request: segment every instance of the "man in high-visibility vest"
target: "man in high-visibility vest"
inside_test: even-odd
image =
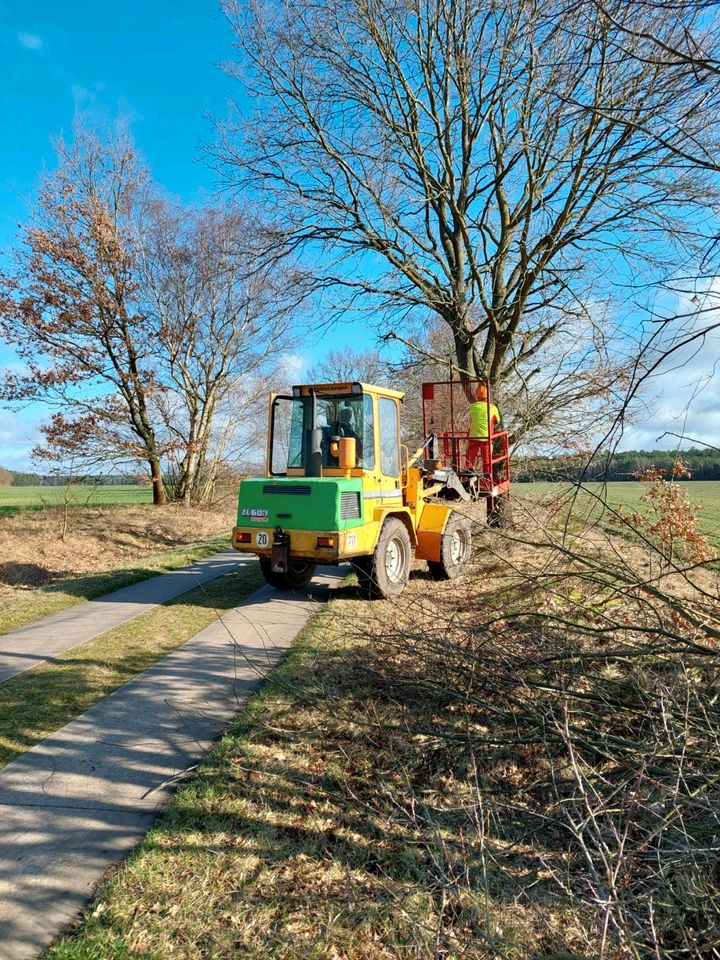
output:
[[[484,443],[490,439],[501,419],[498,407],[492,402],[488,403],[488,392],[486,384],[482,383],[475,390],[475,400],[470,402],[469,407],[470,422],[468,434],[470,439],[468,444],[466,462],[467,469],[474,469]]]

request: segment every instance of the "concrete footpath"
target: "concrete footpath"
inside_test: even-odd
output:
[[[254,562],[254,557],[240,555],[236,551],[228,550],[195,562],[191,565],[170,571],[71,607],[22,627],[0,635],[0,683],[43,662],[116,627],[163,603],[192,589],[200,584],[216,578],[235,569],[240,564]]]
[[[0,959],[19,960],[39,956],[77,915],[108,868],[128,854],[142,838],[186,770],[197,762],[243,703],[275,665],[344,574],[338,569],[317,577],[307,589],[292,595],[265,587],[162,660],[0,771]]]

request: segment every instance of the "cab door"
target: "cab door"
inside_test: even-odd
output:
[[[383,513],[392,507],[399,507],[403,504],[400,469],[399,412],[397,400],[367,393],[365,397],[365,436],[363,464],[363,478],[364,524],[362,540],[358,537],[358,551],[367,554],[372,553],[380,532]]]
[[[394,398],[379,396],[377,400],[378,414],[378,448],[379,482],[378,501],[384,508],[402,505],[400,442],[399,401]]]

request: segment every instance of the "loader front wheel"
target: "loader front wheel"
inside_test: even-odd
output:
[[[311,581],[316,569],[316,564],[305,561],[291,561],[287,573],[272,572],[270,559],[260,558],[260,567],[264,578],[269,585],[280,590],[290,590],[303,588]]]
[[[363,583],[370,597],[376,599],[389,599],[399,596],[404,590],[408,582],[413,553],[412,545],[408,531],[403,522],[395,517],[390,517],[384,523],[375,549],[372,555],[369,571],[370,575],[367,583]]]
[[[372,579],[372,570],[373,556],[362,556],[354,558],[351,562],[353,569],[357,576],[359,590],[364,594],[369,594],[370,586]]]
[[[450,580],[460,576],[464,571],[471,557],[472,543],[472,528],[468,519],[458,515],[454,515],[449,518],[441,538],[440,561],[436,562],[428,561],[429,574],[433,580]]]

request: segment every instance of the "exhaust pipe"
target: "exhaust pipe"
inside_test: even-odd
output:
[[[317,422],[317,407],[315,390],[310,390],[311,402],[311,426],[306,431],[305,470],[305,475],[309,477],[322,477],[322,431],[316,426]]]

